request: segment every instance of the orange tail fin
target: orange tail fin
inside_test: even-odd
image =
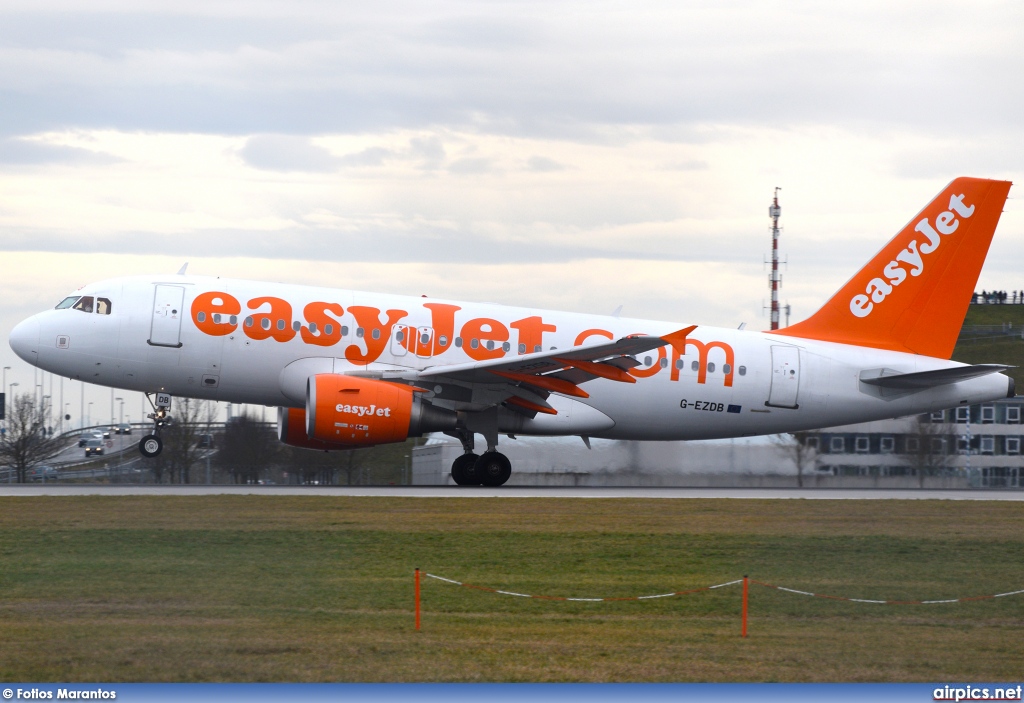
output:
[[[950,358],[1011,184],[1010,182],[959,177],[952,182],[817,312],[808,319],[774,333],[784,335],[912,353],[941,358]]]

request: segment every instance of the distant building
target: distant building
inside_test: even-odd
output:
[[[1024,431],[1021,421],[1023,403],[1017,399],[1007,399],[985,404],[966,406],[913,417],[830,428],[808,434],[803,441],[818,451],[815,472],[841,476],[907,476],[962,477],[970,487],[1024,487],[1024,457],[1021,453],[1021,442]]]

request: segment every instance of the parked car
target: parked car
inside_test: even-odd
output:
[[[214,448],[214,439],[212,434],[200,434],[198,437],[197,448]]]
[[[132,435],[132,428],[130,424],[126,423],[120,423],[115,429],[115,434],[124,435]]]
[[[57,469],[51,466],[39,466],[29,470],[29,480],[34,481],[40,481],[44,482],[57,480],[59,475]]]
[[[96,455],[104,455],[104,443],[102,439],[90,438],[87,442],[85,448],[85,457],[88,457]]]

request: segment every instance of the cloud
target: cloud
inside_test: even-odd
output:
[[[529,170],[537,172],[552,172],[564,170],[565,166],[552,159],[541,156],[533,156],[528,159],[527,166]]]
[[[312,144],[308,138],[286,135],[257,135],[249,138],[243,148],[238,153],[245,162],[255,168],[266,170],[288,172],[327,172],[335,170],[345,161],[334,156],[326,149]]]
[[[76,147],[48,143],[35,140],[16,138],[0,139],[0,165],[31,166],[55,164],[66,165],[93,166],[112,164],[121,160],[111,155]]]
[[[599,138],[603,127],[650,126],[680,132],[699,124],[795,126],[836,123],[848,128],[916,128],[953,136],[994,128],[1020,129],[1015,116],[1024,111],[1024,86],[1017,79],[1024,55],[1018,27],[1024,26],[1024,7],[1010,1],[976,5],[969,13],[924,2],[893,3],[867,2],[844,6],[730,4],[624,7],[570,3],[554,11],[545,5],[501,2],[469,6],[450,0],[425,5],[401,1],[356,8],[346,4],[230,3],[214,7],[158,0],[141,13],[120,2],[89,12],[48,2],[0,12],[0,129],[10,135],[71,128],[305,135],[446,127],[520,136],[544,136],[585,141]]]
[[[347,166],[364,167],[374,167],[383,165],[386,160],[395,156],[393,152],[385,148],[379,147],[370,147],[357,152],[345,155],[339,159],[340,163]]]
[[[458,159],[451,162],[448,167],[448,171],[452,173],[466,175],[487,173],[493,171],[493,163],[492,159],[484,157],[469,157]]]

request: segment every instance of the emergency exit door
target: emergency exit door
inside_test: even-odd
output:
[[[179,286],[157,284],[155,288],[150,337],[148,343],[153,346],[161,346],[178,348],[182,346],[180,339],[181,322],[183,315],[182,307],[184,295],[184,288]]]
[[[799,348],[792,346],[771,346],[772,360],[772,372],[769,398],[766,404],[770,406],[785,408],[797,408],[800,378],[800,367]]]

